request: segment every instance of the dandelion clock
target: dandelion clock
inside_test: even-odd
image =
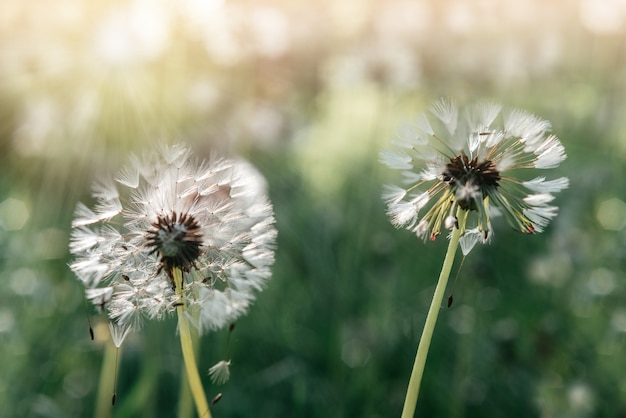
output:
[[[568,187],[568,179],[564,177],[549,179],[542,173],[557,166],[567,157],[559,138],[550,133],[551,126],[549,122],[522,110],[504,108],[498,104],[483,102],[461,109],[451,100],[441,99],[431,106],[429,113],[420,115],[413,124],[405,126],[400,132],[392,148],[381,153],[381,161],[389,167],[401,171],[402,185],[386,185],[383,195],[392,225],[407,228],[421,238],[434,240],[445,231],[450,231],[448,248],[420,341],[407,392],[402,417],[412,417],[415,410],[422,375],[430,342],[457,248],[460,244],[463,255],[467,255],[476,244],[490,241],[493,234],[491,217],[500,213],[513,228],[526,234],[540,233],[557,214],[558,210],[553,204],[554,194]]]
[[[139,331],[144,320],[161,319],[176,312],[184,362],[199,416],[211,416],[196,366],[190,334],[190,325],[200,334],[227,326],[247,311],[256,296],[271,276],[276,236],[272,206],[266,194],[264,178],[249,163],[239,160],[213,158],[208,161],[197,160],[187,145],[162,145],[138,157],[134,155],[115,177],[98,180],[93,187],[94,208],[79,203],[76,208],[69,250],[75,258],[70,267],[86,288],[86,296],[96,305],[105,309],[119,334],[125,336],[131,331]],[[229,371],[221,370],[222,382]]]

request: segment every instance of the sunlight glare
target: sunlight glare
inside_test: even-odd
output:
[[[95,33],[94,46],[97,54],[104,64],[114,67],[121,67],[156,58],[163,53],[168,45],[169,37],[169,23],[164,9],[152,6],[144,1],[135,2],[129,10],[118,9],[111,12],[100,21]]]

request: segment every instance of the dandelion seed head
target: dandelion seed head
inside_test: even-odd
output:
[[[552,206],[553,194],[569,187],[568,179],[564,177],[548,181],[544,176],[524,177],[533,171],[556,168],[567,157],[559,138],[550,133],[551,123],[522,110],[506,109],[496,103],[481,102],[461,109],[451,100],[442,99],[431,105],[430,112],[419,116],[414,126],[403,127],[401,139],[394,146],[401,148],[382,151],[380,160],[390,168],[402,171],[403,187],[387,186],[383,195],[391,221],[396,227],[405,227],[423,238],[434,239],[441,234],[442,226],[449,229],[451,215],[458,209],[473,213],[461,234],[467,233],[468,237],[462,241],[467,252],[478,242],[488,242],[491,236],[491,217],[501,213],[515,229],[528,234],[542,232],[558,212],[558,207]]]
[[[221,328],[245,313],[255,297],[270,278],[274,255],[276,236],[272,206],[267,197],[265,180],[255,168],[245,161],[213,158],[208,161],[197,161],[188,146],[177,145],[162,145],[139,156],[132,156],[128,165],[122,168],[115,177],[98,181],[93,190],[96,203],[92,209],[81,203],[77,204],[70,243],[70,251],[75,259],[69,266],[86,287],[87,296],[97,307],[106,309],[111,320],[122,329],[139,330],[145,319],[160,319],[175,311],[181,297],[175,294],[172,275],[175,268],[183,272],[183,297],[188,309],[197,312],[197,326],[200,332]]]

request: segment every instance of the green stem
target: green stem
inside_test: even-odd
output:
[[[183,279],[181,269],[174,268],[173,273],[176,290],[176,294],[180,297],[181,304],[177,307],[177,311],[179,322],[179,332],[184,362],[186,370],[186,374],[199,417],[204,418],[211,418],[211,414],[198,371],[195,358],[189,322],[185,314],[186,310],[186,303],[183,293]]]
[[[184,363],[181,372],[181,377],[178,406],[178,411],[177,418],[189,418],[193,416],[194,410],[194,401],[191,393],[189,384],[187,382],[187,373]],[[192,328],[191,330],[192,342],[194,350],[194,355],[197,355],[199,351],[199,342],[198,333]],[[197,323],[198,317],[197,312],[195,312],[193,317]]]
[[[415,411],[425,364],[433,333],[455,256],[458,245],[461,232],[464,228],[467,215],[467,211],[458,209],[457,216],[459,224],[459,228],[454,228],[450,240],[434,295],[429,309],[417,352],[409,383],[401,417],[404,418],[412,418]]]
[[[194,408],[193,400],[189,385],[187,382],[187,376],[186,369],[183,364],[181,372],[181,383],[179,392],[178,403],[178,407],[177,418],[190,418],[193,416]]]
[[[96,405],[96,410],[94,416],[97,418],[107,418],[111,417],[112,399],[115,383],[115,374],[118,350],[109,337],[105,344],[105,349],[98,390]]]

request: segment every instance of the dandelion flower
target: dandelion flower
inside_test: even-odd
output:
[[[397,227],[405,227],[423,238],[436,239],[441,233],[442,227],[452,231],[438,281],[422,332],[405,399],[402,416],[410,418],[414,415],[424,368],[434,329],[458,246],[465,257],[478,242],[488,242],[492,234],[491,217],[500,212],[515,229],[528,234],[541,232],[557,213],[557,207],[552,205],[553,194],[569,186],[565,177],[547,181],[544,176],[533,176],[532,171],[555,168],[566,158],[565,151],[558,138],[550,133],[550,123],[522,110],[507,110],[494,103],[482,103],[460,110],[452,101],[443,99],[433,104],[428,115],[422,113],[413,125],[405,127],[400,133],[394,149],[381,153],[381,161],[390,167],[402,171],[405,186],[386,185],[383,195],[391,221]]]
[[[183,145],[163,145],[141,157],[132,157],[130,164],[122,169],[115,178],[97,182],[93,188],[94,206],[92,210],[80,202],[76,209],[69,249],[75,258],[70,267],[86,288],[86,295],[96,306],[106,309],[123,336],[128,328],[139,329],[144,319],[158,319],[173,312],[182,304],[200,332],[220,328],[230,323],[245,312],[271,275],[270,267],[273,263],[276,234],[272,207],[265,193],[264,178],[249,164],[242,161],[215,158],[208,162],[195,160],[189,148]],[[173,276],[176,269],[183,273],[182,294],[176,295]]]
[[[451,229],[457,209],[475,214],[469,218],[475,228],[472,232],[469,248],[476,242],[476,230],[480,233],[482,242],[487,241],[491,234],[491,215],[495,212],[501,213],[514,228],[528,234],[541,232],[557,213],[557,207],[551,205],[553,194],[568,187],[568,179],[564,177],[549,181],[543,176],[532,177],[532,171],[555,168],[567,157],[558,137],[550,133],[550,123],[522,110],[507,110],[494,103],[480,103],[461,110],[452,101],[443,99],[433,103],[429,114],[422,114],[415,123],[403,129],[394,144],[395,148],[381,153],[381,161],[391,168],[401,170],[404,180],[404,187],[386,186],[383,197],[388,206],[388,215],[395,226],[408,228],[422,238],[434,239],[441,234],[442,227]],[[461,235],[465,234],[465,225],[461,225]]]

